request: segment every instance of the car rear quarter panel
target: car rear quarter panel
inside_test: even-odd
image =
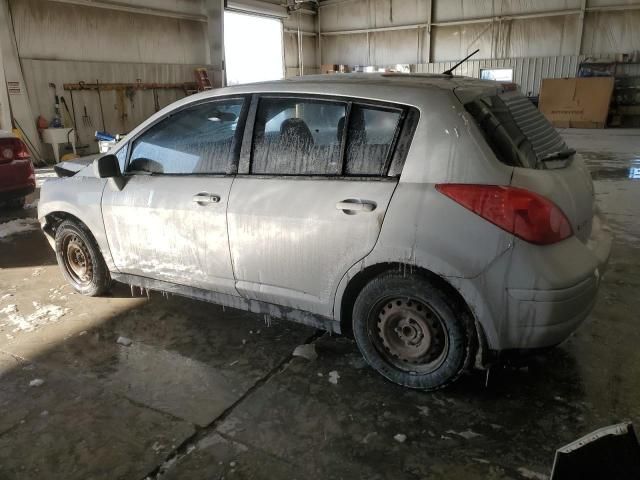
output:
[[[101,198],[107,180],[89,176],[75,175],[77,176],[48,180],[42,185],[38,207],[38,217],[41,223],[46,216],[52,213],[59,212],[69,214],[77,218],[86,225],[96,240],[109,270],[116,270],[112,259],[105,233],[101,210]]]
[[[465,183],[509,185],[513,168],[499,163],[459,101],[449,92],[438,92],[427,97],[425,103],[420,105],[420,119],[397,187],[383,222],[382,230],[373,251],[363,260],[351,268],[339,285],[334,306],[334,317],[340,321],[342,296],[350,279],[369,266],[385,263],[396,263],[407,265],[407,273],[412,265],[428,270],[440,276],[458,290],[482,325],[490,344],[495,344],[497,340],[493,310],[487,300],[497,292],[504,294],[499,277],[508,267],[508,258],[513,245],[513,236],[468,210],[436,190],[435,185],[441,183]],[[491,285],[469,281],[480,277],[494,262],[498,268],[492,279],[497,284]]]

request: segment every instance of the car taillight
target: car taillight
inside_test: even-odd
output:
[[[17,138],[9,137],[11,138],[0,138],[0,163],[7,163],[16,160],[23,160],[31,158],[29,152],[23,141]]]
[[[533,192],[519,188],[490,185],[456,184],[437,184],[437,190],[488,221],[526,241],[540,245],[546,245],[558,242],[567,238],[573,234],[571,226],[565,214],[551,201]]]

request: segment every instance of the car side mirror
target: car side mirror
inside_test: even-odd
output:
[[[94,170],[96,175],[100,178],[110,178],[119,177],[122,175],[120,170],[119,161],[117,155],[109,154],[98,158],[94,161]]]

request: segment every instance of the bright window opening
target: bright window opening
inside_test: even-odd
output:
[[[509,68],[501,68],[499,69],[481,69],[480,74],[480,78],[484,80],[490,80],[504,82],[513,82],[513,70]]]
[[[253,15],[224,11],[224,22],[225,60],[226,65],[227,85],[232,85],[271,80],[278,80],[283,78],[283,65],[282,24],[280,20]]]

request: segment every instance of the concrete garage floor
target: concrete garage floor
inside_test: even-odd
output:
[[[132,296],[128,287],[119,286],[109,298],[90,299],[71,293],[42,234],[37,229],[0,239],[0,479],[162,479],[447,478],[547,478],[555,449],[599,427],[629,418],[640,426],[640,327],[638,323],[640,275],[640,177],[640,158],[640,131],[563,131],[568,143],[584,153],[595,178],[599,204],[607,213],[616,236],[610,267],[605,277],[595,311],[575,336],[558,348],[521,369],[495,368],[486,387],[484,373],[468,375],[450,389],[430,394],[395,387],[365,366],[353,342],[282,321],[267,325],[263,317],[177,297]],[[313,341],[320,356],[314,361],[291,356],[296,345]],[[0,223],[18,217],[36,217],[34,209],[1,212]],[[120,335],[133,341],[128,347],[116,342]],[[337,385],[328,381],[333,370],[339,373]],[[393,439],[399,433],[407,436],[403,443]]]

